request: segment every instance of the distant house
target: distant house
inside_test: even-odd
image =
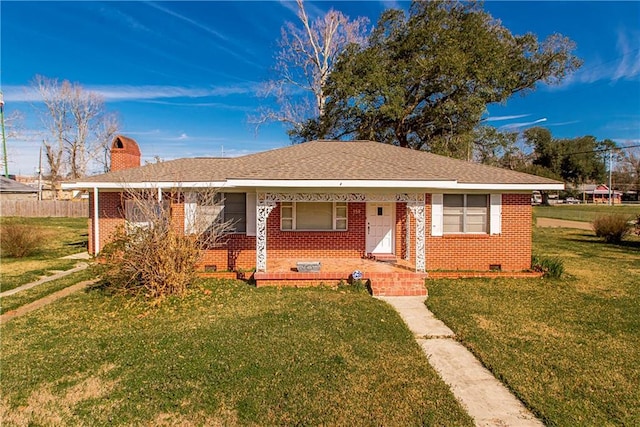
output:
[[[604,184],[597,185],[586,185],[582,186],[582,191],[584,195],[584,199],[587,203],[602,204],[608,204],[610,191],[608,186]],[[622,192],[615,190],[611,190],[611,198],[612,204],[621,204],[622,200]]]
[[[255,270],[256,284],[301,285],[325,283],[345,277],[345,272],[295,272],[296,261],[319,261],[346,270],[364,260],[378,260],[403,268],[394,270],[366,264],[374,293],[392,295],[424,294],[424,277],[452,272],[475,275],[504,273],[518,275],[530,268],[532,220],[531,196],[533,190],[562,190],[565,184],[554,180],[370,141],[315,141],[235,158],[187,158],[140,166],[140,149],[133,139],[117,136],[112,145],[112,172],[62,184],[63,188],[88,190],[90,195],[89,251],[97,254],[108,241],[115,228],[129,220],[125,189],[157,188],[158,197],[169,198],[171,188],[196,192],[200,188],[213,187],[224,193],[225,205],[220,215],[237,223],[224,246],[205,251],[201,268],[214,265],[217,270]],[[169,201],[175,226],[188,231],[190,217],[200,209],[196,198]]]
[[[38,190],[30,186],[18,182],[4,176],[0,176],[0,199],[5,200],[32,200],[37,199]]]

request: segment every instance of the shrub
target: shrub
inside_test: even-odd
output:
[[[44,232],[39,228],[23,224],[16,223],[3,225],[0,235],[0,244],[3,256],[19,258],[30,255],[39,250],[44,246],[45,239]]]
[[[631,231],[631,225],[627,216],[620,214],[612,214],[614,215],[601,216],[596,218],[593,223],[593,228],[597,237],[602,237],[608,243],[620,243],[623,239]]]
[[[194,216],[190,233],[186,235],[183,227],[176,227],[171,222],[172,217],[170,203],[154,201],[156,191],[137,193],[129,190],[127,196],[131,204],[127,203],[129,215],[133,215],[133,221],[127,226],[121,227],[115,232],[111,242],[105,246],[98,260],[97,273],[101,275],[105,287],[125,294],[138,295],[157,301],[171,295],[182,295],[195,280],[197,275],[196,267],[203,249],[216,245],[229,229],[230,224],[221,222],[206,215],[200,215],[201,225]],[[214,192],[203,192],[198,199],[200,203],[208,203],[219,206],[221,202]],[[168,200],[183,200],[184,194],[177,193],[163,196]]]
[[[564,265],[562,259],[555,257],[551,258],[547,257],[541,257],[537,255],[532,255],[532,270],[543,273],[543,277],[550,278],[559,278],[563,275],[564,271]]]

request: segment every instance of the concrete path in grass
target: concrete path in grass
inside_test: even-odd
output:
[[[456,340],[453,332],[427,309],[424,297],[377,297],[393,306],[411,330],[431,364],[451,390],[456,398],[474,420],[477,426],[535,426],[539,427],[544,425],[499,381],[461,344]]]
[[[45,306],[57,300],[96,283],[100,279],[89,280],[83,281],[46,296],[16,309],[0,315],[0,324],[4,324],[8,321],[16,317],[18,317]]]
[[[44,277],[36,281],[22,285],[16,288],[0,293],[0,297],[4,297],[12,295],[24,290],[26,290],[54,280],[56,280],[79,271],[86,269],[90,265],[87,263],[79,263],[77,266],[69,270],[59,271],[49,276]]]

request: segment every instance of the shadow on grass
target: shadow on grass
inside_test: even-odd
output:
[[[588,235],[582,235],[585,237],[590,237],[589,239],[569,238],[563,239],[571,242],[582,243],[586,243],[595,244],[608,247],[616,247],[622,249],[630,249],[634,251],[640,251],[640,241],[634,241],[624,240],[619,243],[608,243],[603,240],[598,239]]]

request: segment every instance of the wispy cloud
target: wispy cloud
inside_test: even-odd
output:
[[[515,131],[519,129],[545,122],[547,121],[547,118],[542,118],[534,121],[528,122],[522,122],[507,124],[500,126],[500,129],[505,130]]]
[[[313,19],[317,17],[324,16],[327,12],[312,2],[305,2],[304,5],[305,10],[310,19]],[[291,12],[297,17],[298,15],[299,9],[296,1],[288,0],[279,0],[280,5]]]
[[[575,124],[580,123],[580,121],[578,120],[574,120],[570,121],[561,122],[553,123],[547,123],[546,126],[561,126]]]
[[[156,3],[148,2],[147,4],[152,7],[167,14],[185,22],[202,30],[222,40],[228,41],[228,39],[225,35],[211,28],[185,16],[178,13],[168,8],[162,6]]]
[[[598,82],[609,82],[613,83],[619,80],[634,80],[640,78],[640,31],[635,30],[619,29],[617,32],[616,57],[605,61],[597,58],[591,60],[585,63],[582,68],[565,78],[561,85],[555,86],[545,86],[550,90],[561,90],[569,87],[575,84],[590,84]]]
[[[256,84],[251,82],[237,84],[206,87],[192,87],[148,85],[144,86],[122,85],[115,85],[109,86],[105,85],[85,86],[84,89],[99,94],[107,101],[136,101],[161,99],[188,98],[221,97],[232,95],[253,94],[256,90]],[[19,86],[9,85],[3,87],[4,102],[40,102],[41,97],[35,88],[28,86]]]
[[[517,119],[525,117],[530,116],[530,114],[519,114],[521,115],[517,115],[497,116],[489,117],[483,120],[486,122],[503,121],[504,121]]]
[[[197,21],[158,4],[153,2],[146,3],[151,7],[182,21],[207,33],[208,34],[212,35],[226,44],[232,46],[231,48],[220,43],[216,44],[216,48],[251,66],[258,68],[264,68],[263,65],[249,59],[248,56],[250,53],[245,46],[235,40],[228,37],[222,33],[212,28]]]
[[[613,76],[614,81],[621,79],[631,79],[640,75],[640,31],[632,31],[628,32],[623,30],[618,30],[617,49],[622,55]]]

